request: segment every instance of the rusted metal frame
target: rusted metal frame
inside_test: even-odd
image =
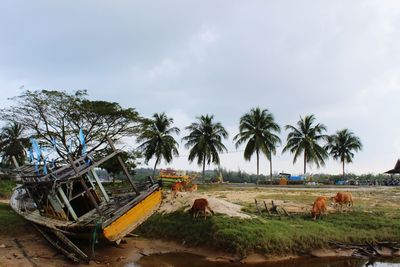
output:
[[[140,191],[138,190],[136,185],[133,181],[133,180],[128,171],[123,161],[119,155],[117,155],[117,158],[122,168],[124,173],[128,179],[133,189],[136,193],[138,195],[140,195]],[[115,148],[115,146],[113,142],[110,137],[106,136],[108,137],[106,137],[113,151],[115,152],[119,151]]]
[[[86,184],[82,177],[81,177],[80,182],[84,188],[86,192],[86,193],[89,197],[89,198],[99,214],[102,215],[102,213],[96,201]],[[70,161],[73,168],[76,173],[75,176],[79,176],[78,175],[79,172],[74,163],[74,162],[70,156],[69,157],[68,156],[69,160]],[[82,175],[79,175],[80,176]]]

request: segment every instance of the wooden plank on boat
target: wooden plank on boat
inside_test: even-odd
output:
[[[88,256],[80,249],[69,239],[63,234],[61,232],[54,230],[51,231],[69,248],[81,258],[81,259],[85,261],[89,261],[90,260]]]
[[[68,258],[73,261],[79,263],[81,260],[73,253],[66,250],[61,246],[58,243],[55,239],[51,238],[51,236],[43,229],[39,226],[33,223],[32,225],[37,229],[39,233],[41,233],[44,238],[52,245],[63,254]]]

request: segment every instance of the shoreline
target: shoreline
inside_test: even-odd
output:
[[[315,249],[308,254],[298,255],[294,254],[284,255],[267,255],[260,253],[251,253],[245,257],[202,246],[196,247],[189,247],[174,241],[170,241],[140,237],[136,237],[134,238],[128,238],[127,243],[120,246],[125,250],[118,256],[123,258],[123,259],[118,266],[125,266],[126,264],[138,262],[142,257],[160,254],[177,253],[187,253],[203,257],[208,261],[213,262],[238,263],[247,264],[278,263],[293,260],[299,260],[309,258],[318,258],[325,259],[330,258],[334,259],[355,258],[360,259],[360,257],[353,256],[354,249],[326,248]],[[400,250],[396,254],[377,257],[377,259],[400,259]],[[133,250],[134,248],[137,253],[127,252]]]
[[[283,263],[287,261],[315,258],[328,259],[361,258],[352,256],[354,249],[348,249],[333,248],[315,249],[309,253],[298,255],[294,254],[280,255],[268,255],[260,253],[250,253],[244,257],[236,254],[229,253],[209,247],[203,246],[189,246],[173,241],[147,238],[139,236],[133,237],[126,237],[124,242],[117,246],[106,244],[99,244],[95,249],[95,257],[90,261],[89,266],[127,266],[137,263],[142,257],[160,254],[176,253],[191,254],[203,257],[206,261],[213,262],[230,263],[253,264],[260,264],[267,263],[274,264]],[[84,264],[75,264],[60,254],[37,233],[33,231],[18,234],[13,236],[4,235],[0,235],[0,266],[51,266],[88,266]],[[400,253],[398,250],[397,253],[390,256],[376,258],[379,259],[400,259]],[[19,242],[22,246],[17,246]]]

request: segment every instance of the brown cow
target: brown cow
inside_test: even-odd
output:
[[[336,195],[336,196],[330,198],[331,200],[331,204],[332,206],[336,206],[338,204],[340,205],[340,209],[342,209],[344,203],[345,205],[346,203],[347,207],[352,207],[353,205],[353,201],[352,194],[348,192],[338,192]]]
[[[197,191],[197,184],[194,184],[186,188],[186,191],[191,192]]]
[[[176,182],[171,186],[172,196],[174,198],[176,198],[178,192],[182,192],[184,187],[185,187],[186,183],[186,181],[182,181],[180,182]]]
[[[195,200],[190,210],[189,209],[189,213],[192,217],[196,218],[200,212],[203,212],[204,214],[204,219],[206,219],[207,213],[206,214],[206,209],[208,209],[214,216],[214,211],[211,209],[207,200],[208,199],[201,198]]]
[[[321,219],[322,214],[327,210],[326,203],[326,197],[321,196],[317,198],[314,203],[311,211],[311,215],[315,221],[318,215]]]

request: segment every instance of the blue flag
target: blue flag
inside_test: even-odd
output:
[[[79,136],[80,142],[82,146],[82,154],[83,156],[86,155],[86,148],[85,137],[83,131],[82,127],[81,129],[80,127]]]
[[[48,158],[45,158],[44,161],[43,170],[43,174],[46,174],[44,175],[48,174],[46,163],[46,159]]]
[[[72,138],[71,138],[66,142],[68,143],[69,140],[69,145],[67,144],[67,151],[69,155],[72,151],[72,149],[73,143]]]
[[[31,163],[32,162],[34,161],[33,151],[31,147],[28,151],[29,155],[29,159]]]
[[[33,149],[36,154],[37,159],[40,163],[41,157],[41,152],[40,147],[36,140],[33,138],[31,138],[30,141],[32,145]]]

